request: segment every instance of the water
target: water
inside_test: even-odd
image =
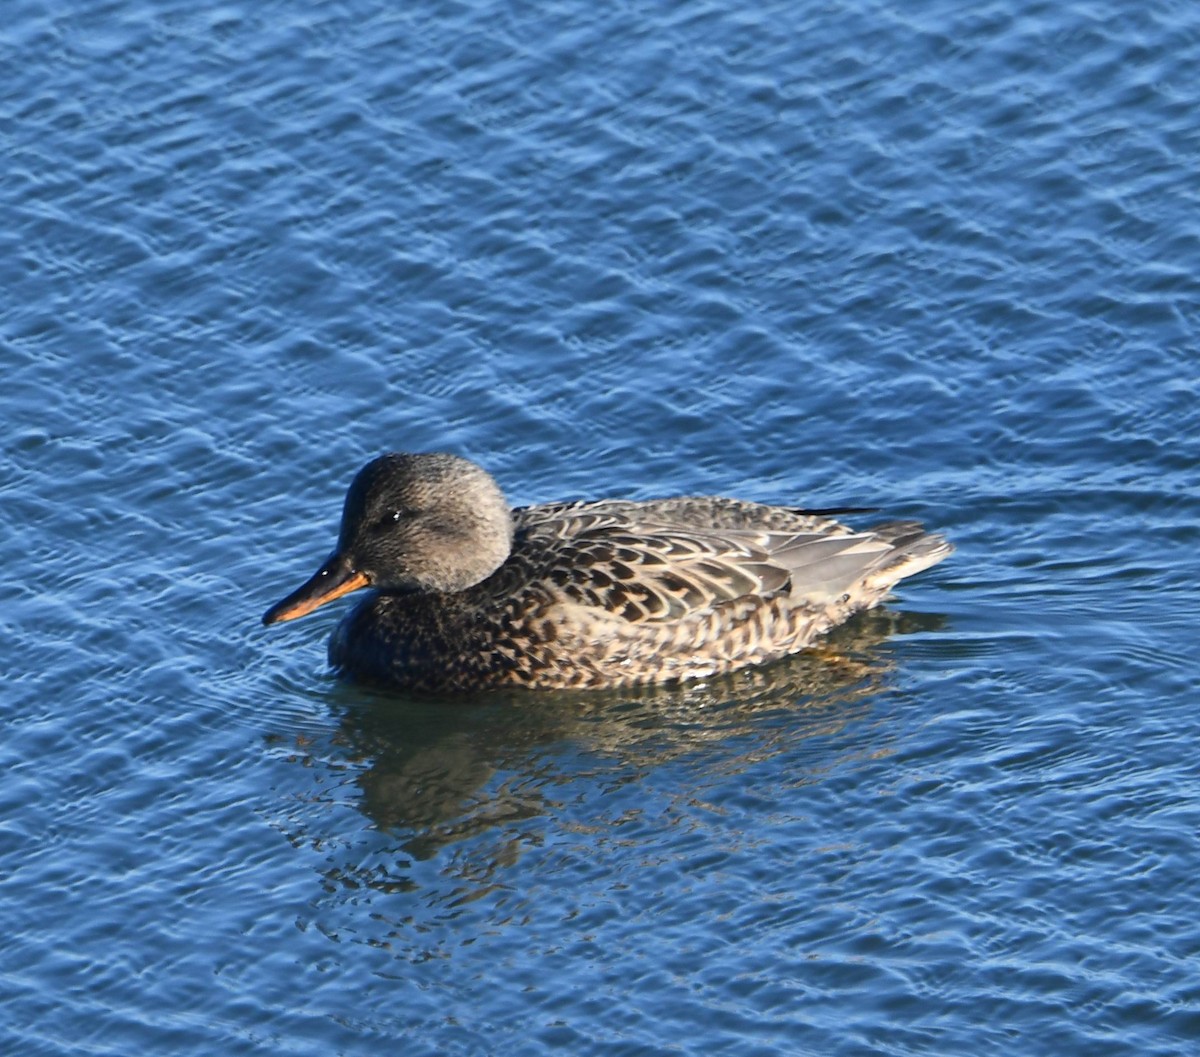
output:
[[[0,1051],[26,1055],[243,1054],[1181,1054],[1200,1038],[1196,669],[1200,275],[1200,9],[1190,3],[654,4],[56,2],[9,1],[0,35],[0,358],[3,740],[0,744]],[[948,532],[959,551],[811,657],[684,691],[447,706],[368,693],[330,677],[323,645],[337,612],[264,631],[257,618],[330,549],[344,487],[361,461],[392,448],[456,450],[491,468],[514,500],[710,492],[823,505],[872,504]]]

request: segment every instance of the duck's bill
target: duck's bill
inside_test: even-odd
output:
[[[305,584],[266,611],[262,619],[265,626],[302,617],[323,605],[357,589],[368,586],[368,578],[362,573],[355,571],[341,555],[334,553]]]

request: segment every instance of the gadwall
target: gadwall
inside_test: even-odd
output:
[[[356,476],[346,496],[337,548],[309,581],[265,612],[264,625],[297,618],[357,588],[373,588],[342,620],[330,641],[329,661],[348,675],[370,683],[411,690],[451,692],[501,688],[612,688],[652,682],[706,677],[796,653],[855,612],[877,605],[897,582],[942,561],[954,548],[913,521],[891,521],[857,532],[828,516],[852,510],[807,510],[715,497],[565,502],[511,509],[493,477],[474,463],[451,454],[392,454],[371,460]]]

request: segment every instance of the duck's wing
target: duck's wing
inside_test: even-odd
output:
[[[540,526],[564,537],[606,525],[634,528],[639,524],[684,529],[766,529],[820,534],[847,533],[853,531],[831,519],[833,515],[874,512],[875,508],[863,507],[808,508],[773,506],[720,496],[689,496],[645,501],[621,500],[575,501],[523,507],[513,511],[518,527]]]
[[[798,603],[825,604],[849,590],[852,585],[886,562],[895,546],[873,533],[855,533],[831,521],[820,531],[682,526],[655,521],[655,510],[618,510],[610,506],[597,509],[577,508],[563,511],[563,517],[527,522],[528,548],[542,553],[536,577],[561,602],[589,607],[634,623],[683,621],[740,598],[788,595]]]

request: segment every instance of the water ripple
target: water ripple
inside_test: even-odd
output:
[[[4,893],[5,1047],[24,1053],[293,1054],[547,1052],[1178,1054],[1200,1033],[1193,982],[1200,914],[1190,873],[1199,795],[1186,747],[1194,741],[1198,287],[1196,11],[1188,4],[831,6],[579,5],[184,4],[176,0],[7,5],[0,110],[7,162],[0,174],[1,553],[6,568],[0,871]],[[346,482],[366,456],[391,448],[459,450],[492,468],[514,501],[720,491],[768,501],[871,505],[944,528],[958,553],[810,657],[703,686],[606,698],[471,702],[455,708],[361,692],[328,674],[323,618],[269,636],[258,615],[329,550]]]

